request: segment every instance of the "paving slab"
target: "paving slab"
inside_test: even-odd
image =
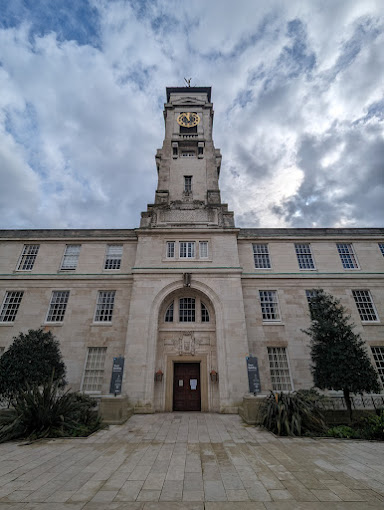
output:
[[[150,415],[135,415],[124,425],[110,427],[87,438],[45,440],[30,444],[20,443],[0,444],[0,510],[292,510],[372,510],[384,508],[384,443],[335,439],[279,438],[261,429],[244,425],[239,416],[202,413],[161,413]]]

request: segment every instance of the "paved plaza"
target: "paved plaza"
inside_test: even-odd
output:
[[[384,443],[378,442],[299,438],[278,438],[267,432],[243,424],[239,416],[196,413],[169,413],[169,414],[135,415],[126,424],[101,431],[86,439],[64,439],[39,441],[31,444],[19,443],[0,444],[0,510],[32,509],[51,510],[248,510],[331,510],[384,509]]]

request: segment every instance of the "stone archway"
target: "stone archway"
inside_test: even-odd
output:
[[[210,371],[218,371],[216,340],[216,316],[214,307],[208,296],[199,290],[191,288],[179,288],[168,294],[163,300],[159,308],[156,353],[156,371],[162,371],[162,380],[155,381],[154,396],[155,411],[173,411],[174,373],[175,364],[200,364],[199,390],[201,395],[201,411],[219,411],[219,395],[218,382],[210,380]]]

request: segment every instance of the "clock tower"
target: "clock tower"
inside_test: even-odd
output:
[[[166,89],[167,101],[164,108],[165,136],[162,148],[157,150],[156,159],[158,182],[154,204],[150,204],[141,217],[141,228],[169,228],[173,227],[194,228],[234,228],[234,214],[228,211],[227,205],[221,203],[218,179],[220,174],[221,158],[220,150],[215,148],[212,140],[213,112],[210,87],[170,87]]]

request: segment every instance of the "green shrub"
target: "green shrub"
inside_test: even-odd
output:
[[[50,381],[53,372],[54,374],[54,379],[58,381],[61,386],[65,387],[65,377],[66,369],[60,352],[58,340],[53,336],[51,332],[45,332],[41,329],[36,330],[29,330],[27,334],[20,333],[17,337],[14,337],[13,342],[0,358],[0,399],[8,404],[13,404],[19,393],[24,391],[28,387],[38,386]]]
[[[360,437],[358,432],[351,427],[349,426],[344,425],[340,425],[335,427],[330,428],[327,432],[327,435],[332,437],[339,438],[347,438],[349,439],[354,438],[358,438]]]
[[[41,386],[29,387],[18,395],[12,409],[0,416],[0,442],[21,438],[34,439],[47,437],[76,436],[88,435],[100,427],[100,419],[95,411],[96,402],[86,396],[68,391],[64,392],[60,389],[60,382],[52,379]]]
[[[325,424],[320,406],[321,396],[314,390],[300,390],[299,392],[274,394],[273,392],[267,397],[261,409],[262,425],[271,431],[278,435],[299,436],[312,433],[320,434],[325,431]]]
[[[373,415],[363,418],[359,424],[359,428],[360,436],[365,439],[373,439],[384,440],[384,411],[381,411],[381,415]]]

